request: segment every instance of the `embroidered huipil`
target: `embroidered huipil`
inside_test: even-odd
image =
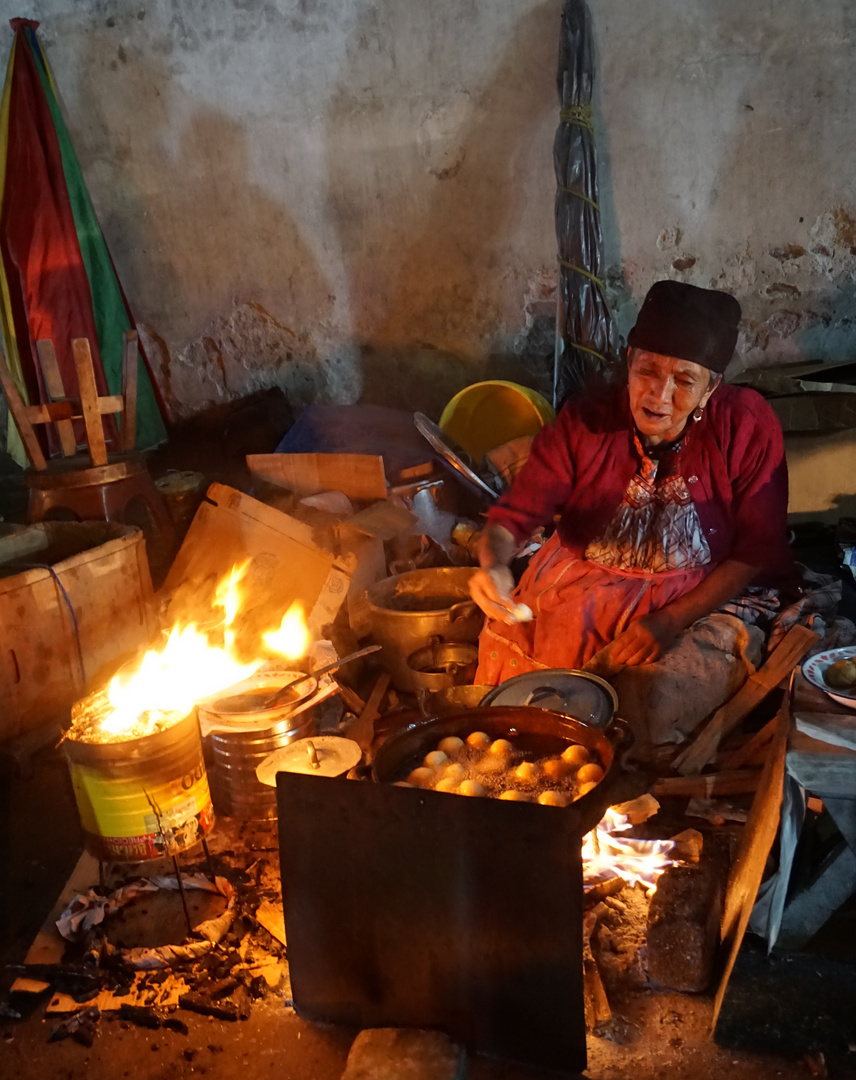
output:
[[[529,459],[511,489],[490,512],[488,522],[504,526],[521,542],[539,526],[559,517],[556,532],[532,560],[515,595],[536,613],[536,622],[511,627],[490,623],[482,635],[478,680],[492,683],[537,667],[579,667],[634,619],[665,606],[692,589],[717,565],[730,557],[759,568],[759,577],[786,576],[792,564],[786,538],[787,478],[782,435],[778,420],[762,397],[750,389],[721,385],[713,394],[700,422],[690,423],[681,441],[656,460],[646,454],[634,430],[626,386],[609,387],[595,396],[577,398],[564,407],[554,424],[537,435]]]

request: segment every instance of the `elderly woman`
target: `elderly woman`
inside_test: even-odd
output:
[[[478,682],[496,684],[514,675],[541,668],[581,668],[606,646],[611,668],[655,662],[687,627],[739,594],[757,579],[788,574],[791,562],[786,540],[787,476],[780,425],[766,402],[754,391],[722,384],[722,374],[733,354],[741,311],[738,302],[726,293],[663,280],[650,289],[628,341],[628,381],[569,401],[553,424],[535,438],[530,457],[510,490],[490,512],[479,550],[480,567],[470,586],[473,597],[490,618],[481,637]],[[520,545],[539,527],[558,517],[557,529],[531,561],[516,591],[509,565]],[[528,606],[535,619],[518,622],[522,605]]]

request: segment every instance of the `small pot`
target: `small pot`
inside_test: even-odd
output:
[[[416,651],[408,657],[408,666],[411,672],[411,678],[417,691],[437,691],[451,688],[458,685],[471,683],[475,676],[478,660],[478,648],[475,644],[455,642],[443,642],[435,639],[428,647]]]
[[[596,787],[570,805],[580,816],[582,832],[587,832],[595,827],[613,801],[613,792],[622,773],[621,756],[633,739],[624,722],[617,720],[606,730],[584,724],[569,717],[532,706],[484,706],[464,712],[444,715],[410,724],[392,736],[378,748],[372,766],[372,777],[377,782],[395,782],[421,762],[427,752],[434,749],[442,738],[453,735],[463,738],[474,731],[484,731],[493,738],[514,738],[516,734],[564,739],[568,744],[577,743],[583,745],[597,756],[604,770],[604,776]]]
[[[383,647],[379,657],[381,664],[390,672],[392,684],[398,689],[412,692],[418,689],[407,660],[414,652],[429,645],[432,639],[468,643],[476,643],[485,618],[469,595],[469,580],[477,570],[472,567],[447,567],[412,571],[384,579],[370,587],[364,595],[369,613],[371,639]]]
[[[420,707],[425,717],[430,718],[447,713],[459,713],[463,710],[476,708],[482,704],[484,698],[494,687],[484,684],[460,685],[420,695]]]

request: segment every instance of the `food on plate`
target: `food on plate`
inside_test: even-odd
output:
[[[856,656],[848,658],[844,658],[833,663],[823,671],[823,677],[826,684],[834,689],[841,689],[846,690],[853,689],[856,684]]]
[[[437,749],[445,753],[447,756],[452,757],[461,752],[464,746],[463,740],[456,736],[450,736],[441,740],[438,744]]]

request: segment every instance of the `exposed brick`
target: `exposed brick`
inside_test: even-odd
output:
[[[674,866],[662,875],[649,909],[647,937],[647,955],[649,978],[660,987],[681,991],[699,992],[705,990],[710,983],[718,941],[722,906],[723,872],[720,862],[710,860],[695,866]]]

